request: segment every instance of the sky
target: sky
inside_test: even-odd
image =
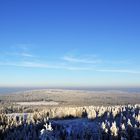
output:
[[[82,87],[96,87],[117,86],[140,87],[140,7],[139,9],[140,1],[138,0],[84,0],[39,0],[0,0],[0,87],[12,86],[43,86],[47,87],[51,86]]]

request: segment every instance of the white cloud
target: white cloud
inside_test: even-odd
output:
[[[25,61],[21,62],[4,62],[6,63],[2,62],[1,61],[0,66],[11,66],[20,67],[35,68],[39,68],[54,69],[62,69],[66,70],[79,71],[87,71],[100,72],[104,72],[107,73],[105,72],[109,73],[107,72],[112,73],[121,73],[136,74],[140,74],[140,71],[133,70],[123,69],[97,69],[90,67],[78,67],[78,66],[76,67],[68,65],[56,64],[51,64],[43,63],[28,61]]]
[[[27,57],[34,57],[34,55],[31,55],[33,54],[22,52],[24,53],[19,53],[20,56]]]
[[[35,57],[33,54],[24,52],[8,52],[5,54],[13,56],[26,57]]]
[[[118,73],[123,73],[136,74],[140,74],[140,71],[131,70],[123,69],[99,69],[101,70],[97,70],[95,71],[101,72],[105,72]]]
[[[92,64],[96,64],[101,62],[102,61],[98,59],[92,60],[94,59],[88,59],[78,58],[74,57],[64,56],[62,59],[68,62],[79,63]]]
[[[18,56],[22,58],[14,61],[10,61],[10,59],[4,62],[1,61],[0,64],[0,66],[11,66],[20,67],[37,68],[55,69],[60,69],[78,71],[91,71],[95,72],[118,73],[138,74],[140,74],[140,71],[125,69],[121,69],[121,66],[120,69],[113,69],[113,67],[109,69],[106,68],[110,65],[111,67],[113,62],[113,64],[120,63],[124,63],[128,61],[115,61],[117,62],[103,60],[98,58],[97,56],[93,55],[92,56],[86,55],[83,57],[78,57],[68,56],[68,55],[63,57],[61,62],[57,61],[53,61],[48,63],[48,62],[46,63],[43,59],[43,63],[40,58],[40,60],[35,60],[36,56],[31,53],[30,52],[26,47],[28,46],[20,45],[22,46],[20,47],[24,49],[22,49],[15,51],[7,52],[7,55]],[[101,65],[99,65],[97,64],[102,64],[102,69],[101,66]],[[95,64],[94,66],[91,64]],[[24,59],[25,58],[27,59]],[[27,61],[24,61],[25,60]]]
[[[3,52],[3,57],[5,54],[5,57],[9,56],[13,57],[17,57],[26,58],[37,57],[32,53],[31,52],[32,45],[30,44],[16,44],[12,46],[8,49],[10,50],[5,50],[7,51]]]
[[[130,64],[130,61],[126,60],[118,60],[120,61],[112,60],[107,60],[99,58],[95,55],[85,55],[81,57],[66,56],[65,55],[62,59],[67,62],[75,63],[88,64],[104,64],[108,65],[117,64]]]
[[[42,68],[53,69],[57,69],[72,70],[78,71],[93,70],[91,68],[79,67],[68,66],[59,64],[52,64],[52,65],[44,63],[39,63],[35,62],[25,61],[26,62],[22,61],[24,62],[10,62],[2,63],[1,61],[0,66],[11,66],[20,67],[35,68]]]

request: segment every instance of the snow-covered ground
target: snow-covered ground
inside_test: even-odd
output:
[[[53,101],[38,101],[34,102],[16,102],[16,104],[24,106],[31,106],[29,105],[33,106],[37,106],[40,105],[38,106],[45,105],[50,105],[51,106],[58,105],[60,103]]]

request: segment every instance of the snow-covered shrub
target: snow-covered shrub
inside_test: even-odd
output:
[[[135,117],[136,120],[139,124],[140,122],[140,114],[137,114],[139,115]]]
[[[116,122],[113,122],[111,128],[110,127],[111,135],[116,136],[118,135],[118,130],[116,124]]]
[[[87,115],[88,119],[95,119],[97,115],[96,116],[96,112],[94,108],[93,107],[89,107],[87,110]]]
[[[125,123],[121,124],[121,130],[124,131],[126,130],[124,129],[126,129],[124,124]]]
[[[103,122],[102,121],[101,128],[103,131],[106,129],[106,124]]]
[[[102,117],[106,111],[106,108],[105,107],[101,107],[98,111],[98,117]]]
[[[132,120],[128,119],[127,124],[128,126],[132,127],[131,121]]]

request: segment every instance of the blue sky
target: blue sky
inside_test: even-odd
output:
[[[1,0],[0,3],[0,86],[77,86],[140,86],[140,17],[139,0],[130,1],[128,0],[88,0],[84,1],[82,0],[78,1],[74,0],[57,1],[53,0],[49,1],[44,0],[38,1],[40,0]]]

